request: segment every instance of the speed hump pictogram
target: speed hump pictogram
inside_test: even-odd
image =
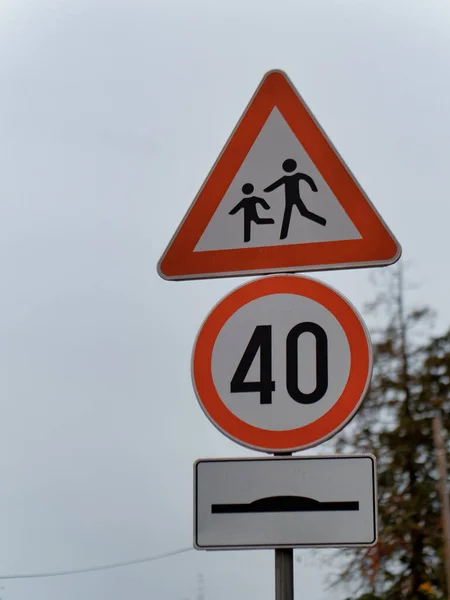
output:
[[[236,442],[253,449],[274,453],[293,452],[320,444],[334,435],[347,424],[359,408],[369,385],[372,369],[372,349],[369,335],[361,318],[349,302],[329,286],[310,278],[291,275],[274,275],[255,280],[236,289],[220,301],[210,313],[201,327],[194,345],[192,360],[192,378],[198,400],[206,415],[217,428]]]

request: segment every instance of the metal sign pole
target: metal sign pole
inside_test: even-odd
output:
[[[275,600],[294,600],[294,582],[293,559],[293,548],[288,548],[286,549],[275,549]],[[292,456],[291,452],[283,453],[282,456]]]
[[[275,600],[294,600],[294,588],[293,565],[293,549],[275,549]]]

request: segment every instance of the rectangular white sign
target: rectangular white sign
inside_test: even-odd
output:
[[[299,547],[373,546],[377,542],[376,458],[370,454],[357,455],[258,458],[238,459],[200,459],[194,465],[194,548],[206,550]]]

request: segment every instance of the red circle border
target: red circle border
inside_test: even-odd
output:
[[[330,438],[347,424],[355,414],[367,391],[372,371],[372,349],[369,335],[361,318],[345,298],[330,287],[313,279],[291,275],[275,275],[261,278],[237,288],[219,302],[209,314],[201,327],[194,345],[192,360],[192,377],[195,391],[199,402],[206,415],[217,428],[233,440],[250,448],[270,452],[281,452],[296,451],[316,445]],[[344,330],[350,347],[350,373],[344,389],[338,400],[324,415],[308,425],[285,431],[266,430],[246,423],[233,414],[223,402],[216,389],[212,374],[212,353],[217,338],[222,328],[232,315],[245,305],[260,297],[275,294],[293,294],[307,297],[321,304],[334,315]]]

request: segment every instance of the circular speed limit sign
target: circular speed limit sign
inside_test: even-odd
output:
[[[234,441],[251,448],[273,453],[296,451],[317,445],[337,433],[356,413],[369,385],[372,369],[372,350],[369,335],[361,318],[348,301],[330,287],[310,278],[286,275],[261,278],[239,287],[219,302],[204,321],[195,342],[192,360],[192,375],[195,392],[203,410],[215,426]]]

